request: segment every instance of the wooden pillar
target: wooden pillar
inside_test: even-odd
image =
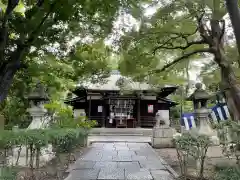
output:
[[[92,120],[90,119],[91,115],[91,94],[89,97],[89,103],[88,116],[89,120]]]
[[[137,102],[137,127],[141,127],[141,119],[140,108],[140,104],[141,100],[139,96]]]
[[[102,127],[106,127],[105,121],[106,119],[106,105],[105,100],[102,104]]]

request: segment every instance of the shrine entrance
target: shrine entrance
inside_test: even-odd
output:
[[[120,128],[135,128],[137,125],[136,114],[137,116],[136,99],[123,97],[121,98],[109,98],[108,101],[106,109],[106,114],[108,118],[106,120],[106,127],[111,128],[115,128],[113,127]]]

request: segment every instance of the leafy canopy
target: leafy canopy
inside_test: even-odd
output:
[[[186,0],[175,0],[163,3],[162,3],[153,16],[149,17],[143,17],[141,20],[139,30],[126,33],[121,39],[120,45],[121,49],[122,58],[120,62],[120,68],[124,69],[123,72],[126,73],[134,71],[135,75],[140,75],[144,77],[149,76],[158,76],[162,79],[167,76],[174,77],[167,80],[170,81],[174,78],[176,84],[180,84],[181,81],[177,80],[177,77],[181,77],[186,66],[189,62],[190,59],[195,59],[199,57],[206,57],[206,55],[208,44],[205,43],[201,33],[199,20],[201,19],[201,23],[205,23],[203,27],[207,28],[211,19],[221,20],[226,13],[223,0],[192,0],[194,1]]]

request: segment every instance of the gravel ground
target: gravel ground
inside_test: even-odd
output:
[[[70,156],[67,154],[61,154],[59,159],[55,158],[51,161],[45,166],[34,172],[35,177],[38,177],[35,179],[46,180],[62,180],[66,178],[68,174],[66,171],[68,168],[70,164],[74,163],[74,162],[78,157],[82,155],[82,153],[88,150],[88,148],[81,147],[77,147],[71,155],[69,159],[68,157]],[[17,179],[15,180],[32,180],[32,174],[29,168],[23,168],[18,174]]]
[[[210,147],[207,154],[207,158],[205,164],[205,174],[208,174],[208,177],[214,175],[214,166],[224,164],[224,165],[229,164],[235,164],[236,160],[234,159],[230,159],[226,157],[223,156],[221,148],[216,146],[212,146],[214,147]],[[180,168],[177,156],[177,153],[175,148],[164,148],[162,149],[155,149],[155,150],[159,156],[165,160],[179,175],[180,173]],[[196,163],[194,160],[190,160],[188,170],[190,174],[195,176],[197,172],[196,169]]]

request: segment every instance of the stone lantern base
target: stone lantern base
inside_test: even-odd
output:
[[[213,130],[210,124],[208,116],[211,112],[211,110],[206,108],[200,108],[202,109],[197,109],[195,110],[196,116],[197,117],[199,122],[198,133],[204,135],[209,136],[214,145],[219,145],[219,139],[217,135],[217,131]]]
[[[153,128],[152,145],[155,148],[169,148],[174,147],[173,139],[173,135],[176,134],[176,130],[170,127],[165,126],[161,126],[159,127],[155,127]]]

